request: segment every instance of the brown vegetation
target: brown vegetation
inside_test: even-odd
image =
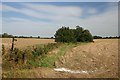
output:
[[[84,45],[79,45],[69,48],[65,51],[66,53],[60,58],[55,63],[56,68],[63,68],[61,67],[67,68],[72,70],[87,71],[89,72],[87,73],[76,73],[62,72],[58,72],[56,71],[52,68],[39,67],[37,68],[25,70],[13,70],[12,72],[8,70],[9,71],[2,72],[4,73],[4,77],[23,77],[40,78],[113,78],[118,77],[118,39],[98,39],[93,41],[95,42],[93,43],[88,43]],[[47,39],[42,41],[42,39],[18,39],[16,46],[16,47],[21,48],[26,46],[35,45],[33,44],[38,44],[54,43],[54,39]],[[51,52],[48,56],[55,55],[57,55],[60,49],[58,48],[57,52],[54,53],[54,50],[52,51]],[[6,42],[3,41],[3,44],[8,44],[10,40],[8,39],[6,39]],[[60,50],[64,50],[66,48],[62,47],[64,48]],[[20,75],[15,75],[18,74]],[[66,46],[68,46],[67,44]],[[52,58],[54,58],[53,56]],[[8,43],[7,41],[8,40]],[[26,75],[23,75],[24,74]]]
[[[51,43],[55,43],[54,40],[55,39],[41,39],[27,38],[14,38],[18,40],[15,42],[15,47],[18,48],[25,48],[25,47],[34,45],[39,44],[44,44]],[[2,38],[2,43],[5,47],[10,48],[11,48],[12,42],[12,38]]]

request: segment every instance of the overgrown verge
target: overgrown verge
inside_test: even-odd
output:
[[[58,54],[53,54],[52,56],[48,56],[41,58],[40,62],[41,60],[40,64],[45,67],[47,67],[54,68],[58,66],[54,63],[61,58],[61,57],[65,55],[66,52],[72,48],[77,46],[80,45],[86,44],[88,42],[81,42],[83,43],[77,42],[79,43],[64,43],[62,47],[60,47],[58,52],[56,53]]]
[[[42,57],[46,56],[48,52],[54,49],[59,47],[61,44],[59,43],[48,43],[50,44],[40,45],[36,45],[32,47],[30,47],[24,50],[21,50],[17,48],[13,48],[15,49],[12,51],[9,50],[5,51],[4,46],[2,47],[3,57],[3,62],[2,64],[3,70],[18,69],[29,69],[35,67],[42,66],[37,63],[41,60]]]
[[[47,67],[52,68],[56,67],[56,66],[55,62],[61,58],[61,57],[65,55],[66,51],[67,51],[72,48],[82,44],[87,44],[85,43],[49,43],[51,44],[43,45],[37,45],[33,47],[28,48],[23,51],[16,48],[13,51],[13,52],[8,55],[9,54],[5,55],[4,53],[3,66],[2,64],[3,70],[3,77],[24,77],[29,76],[29,74],[33,73],[31,72],[32,68],[41,67]],[[56,49],[58,49],[57,53],[56,54],[52,54],[50,55],[47,53]],[[20,76],[15,76],[17,74]],[[21,70],[20,72],[18,71]],[[25,74],[27,75],[22,75]]]

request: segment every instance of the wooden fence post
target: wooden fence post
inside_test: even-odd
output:
[[[12,44],[11,51],[13,51],[14,47],[14,41],[18,41],[13,37],[12,40]]]

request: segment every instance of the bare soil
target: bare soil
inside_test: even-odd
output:
[[[67,78],[117,78],[118,76],[118,41],[117,39],[113,39],[105,40],[107,39],[103,39],[99,40],[95,40],[95,42],[93,43],[89,43],[85,45],[81,45],[73,48],[67,52],[66,52],[65,56],[63,56],[58,62],[57,60],[57,64],[56,64],[58,68],[64,68],[62,67],[67,68],[72,70],[87,71],[89,72],[87,73],[76,73],[60,72],[55,71],[52,69],[47,69],[45,68],[44,70],[40,69],[37,69],[37,71],[41,71],[41,76],[36,76],[39,77],[45,77],[50,78],[50,77],[54,78],[58,77],[56,78],[64,78],[62,77]]]
[[[67,68],[71,70],[87,71],[87,73],[76,73],[62,72],[56,71],[52,68],[36,68],[31,70],[32,72],[33,73],[28,76],[31,78],[63,78],[117,78],[118,76],[118,44],[118,39],[97,39],[93,41],[95,42],[93,43],[86,43],[88,44],[78,46],[71,49],[67,51],[65,55],[57,61],[56,62],[56,68]]]

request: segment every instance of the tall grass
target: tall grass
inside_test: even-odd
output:
[[[13,48],[15,49],[11,52],[12,51],[7,52],[10,53],[6,55],[3,57],[7,59],[3,60],[3,68],[6,69],[20,68],[20,69],[29,67],[28,68],[28,69],[31,68],[41,66],[40,64],[40,60],[44,58],[43,57],[47,55],[48,52],[54,49],[59,47],[61,44],[59,43],[48,43],[50,44],[40,45],[36,45],[32,47],[28,48],[24,50],[21,50],[17,48]],[[6,66],[9,65],[9,67]],[[3,52],[4,54],[4,51]]]
[[[47,67],[52,68],[56,67],[55,62],[60,59],[60,57],[64,56],[66,52],[67,51],[72,48],[77,46],[78,45],[80,44],[70,43],[64,43],[59,49],[59,51],[57,53],[50,56],[46,56],[41,58],[40,61],[39,66],[43,67]]]
[[[61,57],[65,55],[66,51],[68,51],[68,50],[81,44],[87,44],[85,43],[49,43],[51,44],[40,45],[36,45],[32,47],[30,47],[24,50],[23,51],[16,48],[13,51],[13,52],[8,55],[5,56],[7,56],[11,55],[11,58],[7,57],[3,61],[2,68],[3,66],[3,77],[24,77],[24,78],[31,75],[28,75],[34,73],[30,70],[32,70],[32,68],[41,67],[47,67],[52,68],[56,67],[55,62],[61,58]],[[55,54],[53,53],[49,55],[48,52],[52,51],[51,52],[53,51],[51,50],[54,50],[57,49],[57,52]],[[24,54],[24,59],[23,57]]]

